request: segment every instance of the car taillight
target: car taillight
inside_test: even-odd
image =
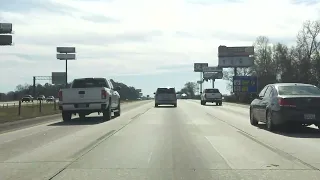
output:
[[[296,107],[296,105],[292,102],[289,101],[289,100],[282,98],[280,98],[279,101],[278,100],[280,106],[292,107]]]
[[[106,99],[108,94],[107,94],[106,90],[102,89],[104,90],[101,90],[101,99]]]
[[[62,101],[63,97],[62,90],[60,90],[58,94],[59,101]]]

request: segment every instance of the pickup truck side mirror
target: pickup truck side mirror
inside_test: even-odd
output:
[[[118,86],[114,88],[115,91],[119,91],[121,89],[120,86]]]
[[[199,93],[202,94],[202,92]]]
[[[157,94],[155,92],[152,94]]]

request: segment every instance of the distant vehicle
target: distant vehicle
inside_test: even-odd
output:
[[[72,114],[79,114],[80,118],[85,118],[85,116],[95,112],[101,113],[102,111],[104,120],[110,120],[112,117],[112,112],[114,112],[114,116],[120,116],[121,111],[120,96],[118,92],[120,89],[120,87],[114,87],[111,81],[104,78],[83,78],[79,79],[74,79],[72,83],[70,88],[66,89],[59,90],[59,108],[62,112],[62,117],[65,122],[71,120]]]
[[[181,95],[181,99],[187,99],[188,97],[188,95],[184,93]]]
[[[41,95],[37,97],[37,100],[40,101],[45,100],[45,96],[43,95]]]
[[[30,95],[25,95],[21,100],[21,102],[33,102],[33,97]]]
[[[255,126],[260,122],[266,123],[267,128],[270,132],[274,130],[280,125],[291,125],[308,126],[313,124],[320,128],[320,89],[314,85],[298,83],[278,83],[276,84],[272,84],[266,85],[255,99],[251,102],[250,107],[250,123]]]
[[[165,87],[167,88],[158,88],[156,92],[154,93],[155,95],[155,107],[158,107],[160,105],[174,105],[172,106],[177,107],[177,98],[175,88],[169,87]]]
[[[204,89],[204,91],[205,92],[201,93],[201,105],[204,105],[208,102],[216,103],[216,105],[222,106],[222,95],[219,90],[220,89],[213,88],[209,88],[211,89]]]
[[[55,100],[54,96],[49,96],[46,98],[46,102],[54,102]]]

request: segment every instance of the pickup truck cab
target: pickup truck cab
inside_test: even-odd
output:
[[[72,114],[79,114],[79,118],[85,118],[85,116],[96,112],[103,113],[103,120],[110,120],[112,117],[112,111],[114,114],[114,116],[120,116],[121,109],[120,106],[120,96],[118,92],[120,89],[120,87],[115,88],[110,80],[103,78],[82,78],[80,79],[74,79],[70,87],[70,88],[60,90],[58,95],[59,99],[59,108],[62,112],[62,117],[65,122],[71,120]]]
[[[208,102],[216,103],[216,105],[222,106],[222,95],[219,90],[214,88],[209,88],[211,89],[204,89],[204,91],[201,95],[201,105],[205,105]]]

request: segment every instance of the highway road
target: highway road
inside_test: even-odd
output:
[[[200,179],[235,180],[243,179],[248,180],[297,180],[306,179],[311,180],[320,178],[320,136],[317,129],[307,128],[296,131],[281,133],[272,133],[265,130],[263,124],[256,127],[250,125],[248,107],[244,105],[225,104],[221,106],[208,105],[202,107],[198,101],[188,100],[178,100],[178,108],[166,107],[154,108],[154,101],[145,101],[129,103],[122,106],[122,116],[103,123],[100,118],[94,115],[84,120],[76,119],[69,123],[64,123],[59,119],[40,125],[0,134],[0,180],[30,180],[70,180],[106,179],[123,180],[140,180],[144,179],[157,180],[196,180]]]

